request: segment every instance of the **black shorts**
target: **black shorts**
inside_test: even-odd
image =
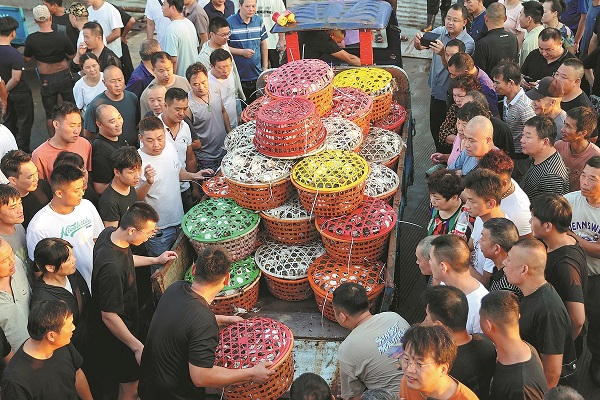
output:
[[[104,341],[104,345],[97,348],[100,363],[99,367],[102,368],[103,373],[110,377],[119,383],[125,383],[139,381],[140,369],[135,357],[134,352],[122,342],[113,336],[112,338],[108,338]]]

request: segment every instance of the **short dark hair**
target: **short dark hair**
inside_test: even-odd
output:
[[[32,339],[40,342],[49,331],[60,332],[66,320],[72,313],[71,311],[65,302],[61,300],[43,300],[41,301],[37,301],[32,304],[29,314],[27,328],[29,334]]]
[[[515,223],[506,218],[500,218],[492,218],[484,222],[483,228],[488,230],[489,233],[493,242],[501,247],[504,251],[508,252],[519,239],[519,233]]]
[[[86,61],[91,59],[97,61],[95,62],[99,63],[99,59],[98,58],[93,52],[89,51],[80,56],[79,63],[79,65],[83,67],[83,66],[85,62]]]
[[[88,21],[83,25],[82,30],[89,29],[93,35],[98,36],[102,36],[104,35],[102,26],[97,22],[95,21]]]
[[[542,30],[539,35],[539,39],[543,41],[553,40],[557,43],[562,43],[562,36],[559,30],[555,28],[551,28],[549,27]]]
[[[584,397],[573,388],[568,386],[555,386],[546,393],[543,400],[584,400]]]
[[[141,136],[146,132],[158,130],[164,130],[164,126],[161,120],[157,116],[152,115],[152,116],[145,117],[141,119],[138,125],[138,130]]]
[[[498,290],[490,292],[483,297],[481,301],[480,314],[494,323],[504,330],[511,326],[518,326],[519,322],[519,305],[517,296],[512,292],[505,290]]]
[[[293,382],[290,389],[290,400],[331,400],[332,396],[330,387],[327,383],[321,376],[314,373],[307,372],[302,374],[297,378]]]
[[[172,58],[169,54],[164,51],[157,51],[159,52],[154,52],[151,56],[151,63],[152,67],[155,67],[159,60],[167,60],[172,62]]]
[[[20,193],[16,189],[11,186],[7,184],[0,184],[0,205],[8,205],[11,200],[20,199],[21,199]]]
[[[461,290],[451,286],[444,286],[440,285],[430,287],[426,289],[422,296],[423,302],[425,303],[431,317],[440,322],[452,332],[461,332],[465,330],[467,324],[469,308],[468,302],[465,294]]]
[[[366,311],[368,311],[369,307],[368,299],[366,289],[361,285],[354,283],[346,282],[337,287],[333,293],[332,305],[337,309],[343,311],[350,316],[354,316]]]
[[[13,177],[18,178],[21,165],[30,161],[32,158],[30,154],[25,152],[22,150],[10,150],[3,156],[0,162],[0,169],[6,177]]]
[[[198,256],[195,273],[195,280],[208,283],[214,283],[223,278],[230,273],[230,271],[232,260],[228,250],[222,246],[212,245],[202,251]]]
[[[433,326],[426,326],[417,324],[410,327],[405,333],[402,341],[404,353],[410,348],[414,353],[415,357],[424,358],[431,357],[436,364],[447,364],[451,368],[457,354],[457,347],[452,338],[451,334],[445,327],[437,325]]]
[[[368,389],[361,394],[360,400],[398,400],[399,398],[397,394],[389,390],[380,388],[376,388],[374,389]]]
[[[170,104],[172,104],[174,100],[179,100],[177,101],[185,100],[189,97],[186,91],[180,88],[172,87],[166,91],[165,98],[165,103]]]
[[[531,2],[522,2],[523,7],[522,12],[527,17],[531,17],[535,24],[540,24],[543,14],[543,8],[542,4],[537,1]]]
[[[482,108],[486,113],[486,115],[482,115],[488,118],[489,118],[491,114],[489,110],[489,104],[487,99],[483,93],[479,90],[471,90],[466,93],[466,97],[470,97],[473,99],[469,102],[474,102],[480,105]]]
[[[56,158],[53,164],[53,169],[60,165],[69,164],[67,165],[72,165],[80,169],[83,169],[85,165],[83,158],[79,154],[72,152],[64,150],[59,153]]]
[[[183,0],[163,0],[166,1],[169,6],[171,6],[175,7],[178,12],[181,13],[183,12],[184,3]]]
[[[492,149],[482,157],[480,159],[478,164],[478,168],[488,169],[498,174],[507,174],[511,175],[513,171],[514,167],[514,162],[507,153],[502,150],[498,149]]]
[[[208,32],[216,34],[221,28],[228,27],[230,26],[226,19],[221,17],[215,17],[210,20],[208,28]]]
[[[440,170],[432,174],[428,179],[427,186],[428,184],[429,193],[437,193],[444,197],[447,201],[448,200],[455,196],[459,196],[462,192],[461,179],[454,171],[444,170]]]
[[[565,233],[569,231],[572,218],[572,209],[566,198],[556,193],[543,193],[530,200],[530,210],[533,216],[538,219],[542,223],[548,222],[552,224],[558,233]]]
[[[459,39],[456,38],[449,40],[445,47],[458,47],[459,49],[459,53],[465,53],[466,51],[466,46],[464,42]]]
[[[60,270],[61,265],[67,261],[70,255],[70,250],[73,246],[68,241],[58,238],[45,238],[40,241],[37,244],[34,251],[34,262],[38,270],[42,272],[42,274],[49,273],[45,266],[54,266],[56,272]]]
[[[225,61],[231,59],[232,59],[232,57],[230,53],[226,50],[222,49],[216,49],[211,53],[210,58],[210,64],[211,66],[215,66],[217,62]]]
[[[490,114],[488,106],[482,106],[479,102],[471,101],[464,104],[461,108],[457,110],[457,119],[467,122],[476,116],[483,116],[489,118]]]
[[[5,16],[0,18],[0,36],[5,36],[3,37],[9,36],[12,32],[17,30],[19,26],[19,24],[17,20],[10,16]]]
[[[124,213],[119,222],[119,228],[125,230],[129,228],[142,229],[144,224],[150,221],[157,223],[159,220],[159,216],[156,210],[150,205],[142,201],[137,201],[129,207],[129,209]]]
[[[63,3],[63,1],[61,0],[43,0],[49,4],[54,5],[58,5],[56,6],[62,7]]]
[[[142,61],[150,61],[153,54],[161,50],[159,42],[155,39],[146,39],[142,41],[140,47],[139,54]]]
[[[525,126],[527,126],[535,128],[537,135],[540,140],[547,139],[549,140],[550,144],[554,145],[556,139],[557,133],[557,128],[552,118],[545,116],[537,115],[532,117],[525,122]]]
[[[462,15],[463,20],[464,20],[468,19],[469,15],[469,13],[465,6],[459,3],[454,3],[450,8],[450,9],[460,11]]]
[[[65,119],[67,115],[71,114],[76,113],[80,116],[80,111],[76,105],[70,102],[62,102],[53,107],[52,112],[52,120],[59,120],[61,121]]]
[[[135,147],[131,146],[124,146],[114,151],[111,157],[112,168],[117,170],[117,171],[121,172],[125,169],[130,169],[141,168],[142,164],[141,157]]]
[[[50,182],[53,193],[57,190],[63,188],[65,185],[84,178],[84,174],[82,170],[74,165],[68,164],[60,164],[54,168],[50,176]]]
[[[206,68],[202,63],[198,62],[195,63],[190,65],[186,70],[186,78],[189,82],[192,78],[192,77],[200,73],[202,73],[208,77],[208,73]]]
[[[595,112],[589,107],[584,106],[580,106],[571,109],[566,112],[566,116],[576,121],[576,127],[577,132],[586,131],[585,138],[589,138],[593,132],[596,128],[597,124],[597,117]]]
[[[600,168],[600,156],[593,156],[588,159],[588,161],[586,161],[585,165],[587,165],[593,168]]]
[[[511,81],[519,86],[521,79],[521,72],[519,67],[517,63],[510,61],[506,61],[502,62],[492,69],[491,76],[492,78],[501,79],[505,82]]]
[[[551,3],[551,11],[553,12],[557,12],[557,13],[559,17],[566,8],[566,2],[563,0],[544,0],[543,3],[547,2]]]
[[[465,71],[469,71],[473,69],[475,65],[473,59],[469,54],[465,53],[459,53],[461,52],[455,54],[449,59],[448,63],[448,67],[454,67],[461,72]]]
[[[502,182],[498,174],[490,170],[481,168],[476,168],[468,173],[464,178],[463,185],[465,189],[468,189],[474,192],[476,196],[484,199],[485,201],[494,200],[498,206],[500,205],[502,188]]]
[[[450,80],[450,90],[457,88],[464,90],[466,94],[467,93],[472,90],[481,90],[481,85],[476,76],[470,75],[461,75],[463,76],[458,76]]]
[[[432,248],[432,253],[438,262],[446,262],[455,272],[462,273],[468,271],[470,264],[470,251],[466,241],[456,235],[448,234],[437,237],[431,242]]]

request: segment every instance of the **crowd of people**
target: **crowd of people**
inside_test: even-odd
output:
[[[285,36],[271,34],[272,14],[286,9],[280,0],[212,0],[203,5],[194,0],[147,1],[147,36],[139,48],[141,63],[133,67],[126,37],[136,21],[121,9],[103,0],[92,0],[63,7],[62,0],[46,0],[32,11],[39,30],[27,36],[23,53],[10,46],[20,22],[0,16],[0,98],[4,124],[0,126],[0,314],[1,394],[6,399],[196,399],[205,397],[205,390],[243,382],[265,383],[275,374],[268,361],[240,371],[214,366],[219,329],[242,318],[214,315],[208,306],[228,282],[231,259],[225,248],[213,245],[198,255],[193,283],[177,282],[168,287],[157,306],[151,300],[150,274],[179,255],[172,251],[183,216],[202,197],[200,182],[220,169],[226,135],[238,125],[241,109],[257,97],[256,81],[262,71],[284,62]],[[343,399],[579,399],[576,389],[584,343],[593,355],[588,372],[593,383],[600,386],[600,191],[600,149],[596,145],[598,115],[592,101],[600,92],[593,76],[600,67],[596,19],[600,5],[584,6],[584,0],[500,1],[465,0],[463,5],[429,0],[427,26],[414,39],[415,49],[432,49],[430,120],[435,149],[428,175],[431,211],[427,234],[415,249],[417,265],[429,285],[422,297],[426,318],[413,326],[395,312],[371,313],[365,288],[351,283],[339,285],[331,301],[338,324],[351,331],[339,347],[340,388]],[[360,66],[360,60],[343,46],[352,45],[354,32],[333,30],[301,34],[303,56]],[[49,139],[33,150],[30,146],[35,106],[30,86],[23,76],[24,62],[35,60]],[[293,400],[333,400],[331,390],[321,376],[309,372],[298,377],[289,391]],[[438,8],[445,24],[434,27]],[[431,32],[435,39],[423,41],[424,32]]]

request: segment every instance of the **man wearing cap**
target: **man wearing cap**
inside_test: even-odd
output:
[[[53,31],[50,10],[44,5],[39,5],[33,8],[34,19],[39,28],[39,32],[30,33],[25,42],[24,57],[26,61],[35,58],[41,86],[42,103],[45,111],[47,129],[50,136],[54,135],[54,128],[52,124],[52,109],[58,102],[59,93],[63,101],[74,102],[72,78],[67,60],[73,58],[76,53],[75,47],[65,33]]]
[[[550,117],[554,122],[559,133],[564,125],[564,123],[566,116],[566,112],[561,109],[561,99],[564,94],[563,85],[561,81],[553,77],[545,77],[539,81],[538,85],[532,89],[526,92],[526,94],[532,101],[533,108],[536,115]]]
[[[69,16],[69,20],[74,28],[79,31],[78,37],[77,39],[76,48],[79,48],[84,41],[83,27],[89,20],[89,14],[87,8],[81,3],[75,2],[77,3],[72,3],[70,7],[65,11]],[[106,40],[103,36],[103,42],[106,46]]]
[[[47,6],[52,16],[52,29],[58,32],[62,32],[66,34],[74,45],[76,45],[77,38],[78,36],[78,32],[70,23],[69,17],[66,12],[65,8],[63,6],[63,0],[43,0],[43,4]]]

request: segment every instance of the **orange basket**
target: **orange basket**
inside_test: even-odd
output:
[[[246,123],[257,120],[255,119],[260,109],[265,105],[271,102],[273,98],[269,96],[261,96],[248,105],[241,113],[241,119]]]
[[[390,113],[392,102],[392,91],[390,91],[381,95],[374,97],[372,111],[371,116],[372,120],[378,120],[386,117]]]
[[[372,97],[364,91],[360,89],[352,87],[343,87],[334,89],[333,104],[331,109],[324,117],[338,117],[347,119],[355,123],[362,131],[364,137],[369,133],[373,103]]]
[[[228,180],[222,175],[218,175],[211,178],[207,180],[202,183],[202,187],[203,191],[207,196],[215,198],[216,197],[223,197],[227,198],[231,197],[230,193],[229,184]]]
[[[395,132],[376,127],[372,127],[368,136],[363,141],[360,147],[358,154],[364,157],[368,162],[382,164],[390,168],[395,171],[397,168],[397,162],[405,144],[401,137]]]
[[[365,196],[373,197],[389,203],[399,188],[400,179],[395,171],[384,165],[373,163],[369,163],[370,171],[366,181]]]
[[[347,282],[356,283],[361,285],[366,288],[369,304],[369,308],[373,314],[377,313],[379,306],[379,298],[384,289],[384,283],[385,265],[378,261],[366,264],[348,264],[337,261],[330,257],[326,254],[316,259],[309,268],[308,273],[308,277],[310,285],[314,292],[317,305],[323,316],[332,321],[337,322],[332,305],[333,292],[340,285]]]
[[[402,126],[406,118],[407,113],[403,106],[398,103],[393,101],[391,107],[389,114],[384,117],[380,120],[372,121],[372,125],[376,127],[395,132],[399,133]]]
[[[383,69],[370,67],[366,68],[357,68],[345,70],[336,75],[333,82],[335,88],[352,87],[361,89],[373,97],[373,101],[371,115],[371,120],[378,120],[383,118],[390,113],[394,83],[392,74]]]
[[[275,70],[268,76],[265,90],[268,95],[276,99],[285,98],[296,98],[301,97],[310,100],[315,106],[319,116],[322,117],[332,108],[333,87],[331,84],[334,74],[332,68],[323,61],[314,59],[302,59],[285,64]]]
[[[341,262],[356,263],[370,262],[380,259],[384,252],[391,231],[395,226],[397,218],[394,209],[388,204],[379,199],[366,196],[363,204],[357,209],[344,216],[329,219],[320,217],[316,221],[316,226],[320,233],[327,252],[332,258]]]
[[[316,111],[314,104],[303,98],[289,98],[276,100],[261,108],[258,114],[256,122],[256,131],[253,142],[257,150],[264,155],[280,158],[295,158],[308,155],[317,151],[323,146],[326,138],[326,131]]]
[[[297,196],[293,197],[281,206],[273,209],[261,211],[260,213],[265,229],[271,240],[285,244],[305,244],[314,241],[319,235],[314,224],[315,217],[309,215],[308,211],[303,208]]]
[[[345,214],[359,207],[363,200],[363,194],[369,169],[368,165],[363,158],[354,153],[340,150],[327,150],[313,156],[307,157],[296,164],[293,169],[291,179],[298,192],[300,200],[304,208],[315,214],[322,216],[337,216]]]
[[[250,368],[263,362],[269,361],[274,364],[267,368],[276,371],[265,384],[260,384],[249,382],[226,387],[223,391],[223,397],[228,400],[241,400],[256,399],[273,400],[277,399],[287,391],[294,379],[294,365],[292,352],[294,339],[291,330],[283,324],[270,318],[256,317],[233,324],[220,331],[219,344],[215,352],[215,365],[231,369],[241,369]]]
[[[325,249],[320,241],[316,241],[306,245],[286,245],[270,242],[258,248],[255,255],[256,263],[263,273],[270,291],[274,296],[282,300],[289,301],[298,301],[305,300],[313,296],[313,292],[307,279],[307,271],[312,262],[318,257],[325,253]]]
[[[240,206],[253,210],[263,210],[281,206],[291,195],[293,191],[293,187],[289,179],[287,178],[271,184],[245,184],[229,180],[229,185],[230,197],[234,199]]]

